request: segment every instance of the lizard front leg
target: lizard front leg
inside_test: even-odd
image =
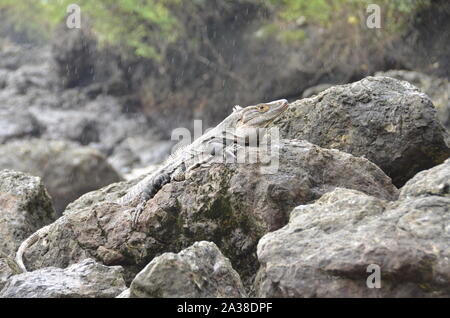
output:
[[[171,179],[169,174],[165,173],[162,173],[157,176],[148,182],[142,190],[138,203],[131,213],[132,227],[135,228],[137,227],[138,220],[140,216],[146,205],[147,201],[154,197],[159,190],[166,184],[170,182]]]

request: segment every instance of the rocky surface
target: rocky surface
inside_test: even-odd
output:
[[[242,283],[238,274],[232,267],[230,261],[223,255],[215,244],[210,242],[203,241],[197,242],[189,248],[183,250],[177,254],[171,253],[165,253],[153,259],[135,278],[131,284],[129,297],[134,298],[202,298],[208,297],[223,298],[230,298],[247,297]]]
[[[303,141],[282,141],[279,147],[279,170],[273,174],[262,174],[258,164],[218,164],[197,169],[185,181],[168,183],[147,204],[138,222],[137,228],[132,228],[130,214],[133,208],[105,201],[122,195],[132,182],[109,186],[103,190],[89,193],[70,205],[64,216],[51,226],[49,235],[32,246],[25,254],[27,268],[34,269],[50,266],[64,267],[88,256],[93,257],[107,265],[123,265],[129,281],[156,256],[165,252],[177,252],[197,241],[206,240],[213,241],[230,260],[243,279],[247,280],[254,275],[256,268],[255,247],[260,237],[269,231],[277,229],[285,224],[293,207],[310,202],[337,187],[354,188],[385,200],[396,200],[397,191],[388,178],[379,168],[367,160],[334,150],[326,150]]]
[[[447,159],[444,163],[425,171],[418,173],[415,177],[411,179],[401,188],[400,199],[405,199],[413,197],[436,196],[448,197],[450,194],[450,159]]]
[[[9,170],[0,170],[0,252],[13,258],[17,249],[22,241],[24,240],[38,229],[52,222],[56,219],[55,211],[52,205],[51,199],[40,178],[27,175],[20,172]]]
[[[122,267],[108,267],[97,263],[91,259],[86,259],[65,269],[50,267],[32,272],[25,273],[13,276],[9,279],[4,287],[0,292],[0,298],[109,298],[117,296],[127,288],[122,276]]]
[[[447,78],[438,78],[424,74],[419,72],[402,70],[391,70],[386,72],[379,72],[375,74],[378,76],[385,76],[407,81],[417,87],[429,96],[437,110],[438,117],[440,121],[447,130],[450,130],[450,84]]]
[[[40,139],[34,139],[30,140],[14,141],[0,146],[0,169],[12,169],[25,172],[33,175],[41,177],[53,200],[55,208],[60,214],[68,204],[85,193],[102,187],[114,182],[120,181],[121,177],[107,162],[105,157],[99,152],[91,148],[80,146],[76,144],[60,141],[48,141]]]
[[[441,163],[450,156],[450,149],[445,140],[449,135],[442,127],[436,117],[436,111],[430,99],[416,88],[407,82],[385,77],[368,77],[360,81],[350,84],[332,87],[314,97],[293,102],[286,113],[273,123],[280,128],[282,137],[303,139],[325,148],[335,148],[357,156],[363,156],[375,163],[392,179],[395,185],[401,186],[418,172]]]
[[[0,145],[10,140],[29,137],[39,137],[42,131],[42,127],[33,115],[27,111],[20,112],[4,109],[0,109]]]
[[[128,96],[117,96],[117,85],[108,81],[113,79],[111,74],[90,73],[90,60],[85,55],[90,45],[88,39],[78,37],[74,32],[71,37],[63,38],[70,43],[62,43],[52,51],[47,47],[33,48],[35,58],[22,57],[24,48],[13,44],[7,49],[0,48],[0,60],[7,61],[12,53],[16,54],[17,61],[11,64],[0,65],[0,144],[15,140],[36,137],[48,140],[68,141],[95,148],[107,157],[115,169],[123,173],[128,173],[131,169],[161,162],[170,151],[173,143],[162,139],[162,135],[154,130],[144,114],[136,112],[135,98]],[[80,58],[83,63],[69,63],[67,59],[75,59]],[[78,65],[77,69],[65,69],[71,65]],[[92,76],[98,78],[97,82],[92,82]],[[112,69],[104,65],[103,69]]]
[[[448,242],[450,238],[450,194],[449,190],[450,170],[450,159],[445,163],[418,174],[401,189],[400,200],[395,202],[388,202],[354,190],[338,189],[324,195],[314,204],[299,206],[293,210],[288,225],[277,231],[265,235],[258,244],[258,256],[261,266],[256,283],[257,295],[261,297],[450,297],[450,251]],[[381,288],[368,288],[367,279],[374,270],[367,271],[370,264],[379,265],[381,277]]]
[[[9,278],[22,272],[18,265],[16,263],[12,258],[1,252],[0,253],[0,291],[2,290]]]

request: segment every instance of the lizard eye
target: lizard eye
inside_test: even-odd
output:
[[[269,106],[267,105],[262,105],[258,106],[258,111],[262,112],[266,112],[269,108]]]

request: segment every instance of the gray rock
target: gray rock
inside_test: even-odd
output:
[[[130,298],[203,298],[207,297],[220,298],[229,298],[246,297],[246,293],[239,276],[236,271],[232,268],[230,261],[223,255],[215,244],[210,242],[203,241],[194,243],[192,246],[176,254],[172,253],[165,253],[153,259],[136,277],[131,284],[130,289]]]
[[[443,164],[439,165],[428,170],[423,171],[419,173],[411,179],[401,188],[400,195],[400,199],[405,199],[409,197],[415,197],[437,195],[437,196],[450,197],[450,159],[447,159]]]
[[[50,89],[52,83],[51,79],[47,76],[49,72],[49,66],[47,62],[43,64],[35,65],[24,65],[14,72],[10,73],[7,84],[8,88],[13,89],[16,93],[20,95],[24,95],[30,92],[30,90],[38,88],[39,89]]]
[[[7,256],[7,255],[0,252],[0,291],[2,290],[9,278],[22,272],[18,265],[16,263],[13,258]]]
[[[0,170],[0,235],[1,239],[0,248],[1,252],[13,258],[21,242],[38,229],[52,222],[57,218],[48,193],[39,177],[33,177],[20,172],[9,170]]]
[[[388,202],[354,190],[338,189],[324,195],[314,204],[299,206],[293,210],[288,225],[263,237],[258,244],[258,259],[261,265],[256,281],[256,292],[258,297],[450,297],[450,200],[447,183],[450,178],[449,159],[444,164],[420,173],[407,183],[401,191],[401,200],[394,202]],[[373,263],[380,268],[380,288],[368,288],[367,281],[374,270],[370,268]]]
[[[7,85],[9,76],[9,72],[7,70],[1,69],[0,70],[0,90],[4,89]]]
[[[27,64],[36,65],[40,65],[47,62],[49,59],[49,52],[48,48],[33,44],[26,44],[24,43],[20,44],[16,42],[7,41],[7,43],[1,43],[0,46],[1,57],[0,62],[0,69],[15,70],[19,69],[22,66]],[[3,35],[2,38],[3,41]]]
[[[386,72],[380,72],[376,73],[376,76],[385,76],[407,81],[414,85],[429,96],[437,110],[438,117],[443,126],[450,130],[450,82],[445,78],[436,78],[419,72],[402,70],[391,70]]]
[[[407,82],[385,77],[368,77],[360,81],[351,84],[333,87],[312,98],[300,100],[292,103],[289,109],[273,124],[280,127],[282,137],[292,139],[304,139],[325,148],[335,148],[352,154],[356,156],[364,156],[379,166],[387,175],[391,177],[395,185],[401,186],[418,172],[432,167],[441,163],[450,156],[450,150],[444,141],[448,135],[436,118],[436,111],[430,99],[416,88]]]
[[[28,137],[39,137],[43,130],[43,128],[32,114],[26,110],[23,110],[19,112],[14,110],[9,110],[0,108],[0,145],[10,140]]]
[[[42,126],[47,127],[42,137],[46,139],[74,141],[82,145],[88,145],[92,143],[98,143],[100,140],[100,134],[97,114],[88,112],[81,110],[53,109],[43,109],[40,107],[34,107],[30,110],[38,120]]]
[[[104,156],[91,148],[79,146],[75,144],[61,141],[48,141],[36,139],[31,140],[15,141],[0,146],[0,151],[3,155],[0,158],[0,169],[12,169],[21,171],[41,177],[53,200],[56,211],[60,213],[66,206],[66,205],[79,197],[83,194],[114,182],[120,181],[121,177],[107,162]]]
[[[375,165],[366,159],[357,157],[335,150],[327,150],[303,141],[283,141],[278,145],[280,154],[278,171],[274,174],[262,174],[258,164],[215,164],[210,167],[200,167],[192,172],[185,181],[168,183],[147,203],[135,229],[131,224],[132,206],[122,206],[109,202],[122,195],[134,182],[111,185],[104,189],[87,194],[72,204],[59,221],[50,227],[50,233],[35,244],[25,253],[27,268],[34,269],[50,266],[65,267],[84,257],[92,257],[107,265],[123,265],[126,271],[126,279],[130,282],[134,277],[150,260],[164,252],[177,252],[197,241],[212,240],[230,260],[245,282],[256,273],[257,267],[255,251],[258,240],[268,231],[275,230],[286,224],[290,211],[296,206],[314,201],[323,194],[340,186],[356,189],[386,200],[396,200],[397,190],[386,175]]]
[[[122,276],[122,268],[118,266],[116,267],[108,267],[97,263],[91,259],[86,259],[65,269],[50,267],[33,272],[29,272],[14,276],[9,279],[5,286],[0,292],[0,298],[111,298],[116,296],[126,289],[126,286]]]

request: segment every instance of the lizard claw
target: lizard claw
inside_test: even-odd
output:
[[[133,210],[131,213],[131,222],[132,229],[136,229],[137,227],[139,218],[141,214],[144,209],[146,201],[141,201]]]
[[[156,194],[162,186],[170,182],[170,177],[167,173],[163,173],[154,179],[150,187],[142,192],[139,203],[131,213],[132,224],[132,228],[136,230],[138,222],[140,216],[143,211],[148,200]]]

